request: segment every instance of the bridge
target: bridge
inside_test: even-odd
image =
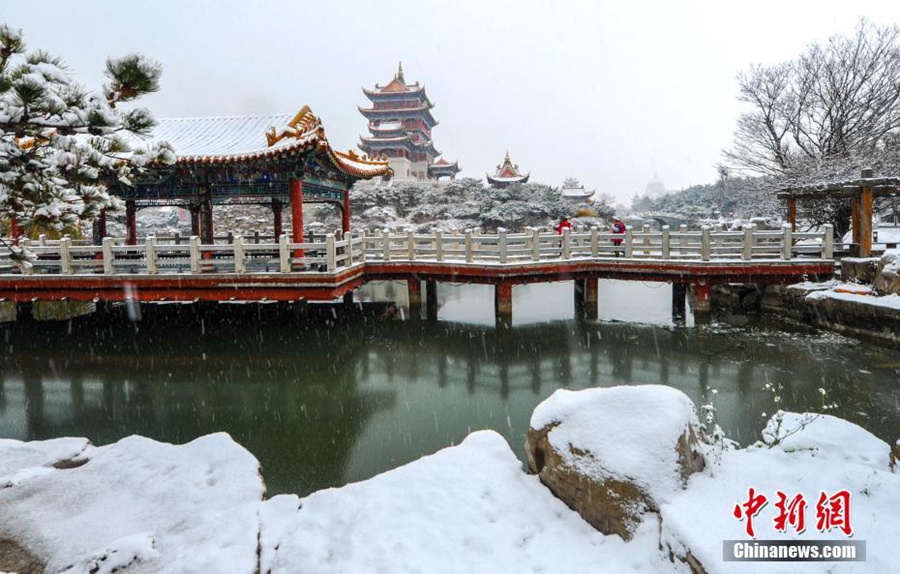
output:
[[[59,240],[18,240],[29,261],[14,261],[8,253],[0,257],[0,300],[19,303],[42,301],[236,302],[351,301],[353,290],[372,280],[406,280],[411,306],[419,308],[422,303],[421,282],[426,282],[426,315],[437,317],[437,282],[475,283],[495,285],[495,314],[500,320],[512,317],[512,286],[520,284],[574,280],[576,309],[586,318],[597,317],[598,278],[672,282],[674,314],[684,316],[685,296],[689,296],[695,313],[709,312],[711,285],[728,283],[783,284],[834,276],[833,231],[829,225],[821,232],[794,232],[788,223],[780,230],[757,230],[750,225],[739,232],[705,226],[697,231],[665,226],[659,231],[627,227],[624,235],[580,228],[560,234],[534,228],[521,233],[472,231],[404,233],[354,231],[305,236],[301,243],[286,234],[271,242],[248,242],[240,235],[230,236],[228,243],[203,244],[197,235],[183,241],[151,236],[134,245],[106,236],[98,246],[65,237]]]

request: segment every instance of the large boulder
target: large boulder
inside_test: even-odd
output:
[[[649,385],[578,391],[559,390],[537,407],[533,414],[526,444],[528,467],[559,498],[603,534],[616,534],[629,541],[647,512],[658,512],[661,503],[683,488],[687,477],[705,467],[699,423],[693,403],[685,394],[670,387]]]
[[[842,281],[870,284],[874,281],[877,270],[879,266],[879,258],[875,257],[860,258],[858,257],[843,257],[840,262],[840,277]]]
[[[881,295],[900,294],[900,250],[896,249],[885,251],[879,262],[877,270],[874,277],[873,283],[875,290]]]

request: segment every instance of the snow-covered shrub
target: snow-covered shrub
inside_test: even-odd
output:
[[[418,230],[480,228],[491,230],[502,227],[514,232],[532,226],[547,226],[556,222],[562,217],[573,217],[575,207],[565,200],[557,189],[541,184],[516,184],[500,190],[486,185],[480,179],[462,178],[448,184],[439,184],[420,182],[391,182],[373,185],[368,183],[355,186],[351,191],[352,223],[354,227],[388,227],[394,229],[414,229]],[[336,215],[322,212],[321,216],[327,224],[337,224]],[[602,213],[612,214],[612,208],[602,204],[595,207]],[[397,216],[392,220],[388,216],[392,213]]]

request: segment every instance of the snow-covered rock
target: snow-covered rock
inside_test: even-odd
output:
[[[81,438],[23,444],[5,440],[0,445],[0,459],[6,472],[17,479],[0,486],[0,540],[12,541],[45,564],[47,574],[62,572],[69,574],[114,572],[126,567],[125,573],[255,573],[257,564],[258,506],[265,492],[256,459],[224,433],[201,437],[185,445],[173,446],[134,436],[104,447],[89,447]],[[55,468],[52,463],[68,460],[80,462]]]
[[[50,440],[25,442],[9,439],[0,439],[0,483],[4,482],[7,476],[18,471],[32,469],[36,467],[48,468],[63,462],[73,460],[88,448],[90,444],[88,440],[83,438],[59,438]]]
[[[473,433],[460,444],[360,483],[321,491],[300,500],[293,496],[278,496],[262,504],[261,572],[275,574],[302,572],[311,574],[376,573],[465,573],[518,574],[528,572],[562,573],[687,572],[683,564],[670,562],[658,550],[658,523],[648,523],[637,529],[631,543],[598,533],[560,502],[534,477],[522,472],[521,465],[505,440],[492,430]]]
[[[892,294],[896,295],[900,295],[900,249],[893,249],[885,252],[879,261],[873,284],[874,288],[881,294],[888,295]]]
[[[708,574],[755,573],[777,574],[894,572],[897,568],[895,549],[900,536],[900,478],[889,466],[890,446],[863,429],[849,422],[826,415],[814,414],[777,413],[769,422],[763,434],[764,441],[745,449],[722,451],[704,470],[690,478],[686,489],[662,505],[662,541],[678,556],[690,554],[702,564]],[[737,520],[733,514],[735,505],[746,502],[750,487],[767,497],[768,503],[753,520],[757,540],[865,540],[868,548],[866,562],[780,562],[754,563],[722,562],[723,540],[748,540],[745,520]],[[821,492],[833,494],[843,489],[850,491],[852,539],[839,531],[821,532],[816,525],[816,504]],[[789,525],[784,533],[777,530],[774,523],[779,490],[789,498],[802,493],[806,501],[805,530],[799,533]]]
[[[536,474],[549,489],[604,534],[617,534],[628,541],[647,511],[657,511],[660,504],[682,488],[686,478],[705,466],[699,443],[700,428],[693,403],[682,392],[667,386],[646,385],[617,387],[577,391],[559,390],[536,408],[532,416],[526,444],[529,471]]]

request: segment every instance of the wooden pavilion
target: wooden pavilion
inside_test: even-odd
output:
[[[392,175],[386,158],[372,159],[349,151],[344,153],[334,150],[326,138],[320,119],[305,105],[297,115],[268,115],[161,119],[148,140],[142,143],[169,142],[176,155],[176,161],[169,165],[151,165],[129,186],[115,184],[110,191],[124,200],[126,207],[126,244],[137,244],[136,215],[140,208],[156,206],[175,206],[190,210],[192,231],[205,245],[214,243],[213,204],[251,204],[272,206],[275,236],[283,234],[282,210],[285,203],[291,209],[293,242],[303,242],[303,202],[323,202],[337,204],[342,211],[342,226],[344,233],[350,229],[350,209],[349,190],[357,180]],[[96,225],[95,240],[99,242],[106,233],[105,214]]]
[[[875,198],[900,195],[900,178],[874,177],[873,169],[862,170],[860,179],[832,183],[786,188],[779,190],[778,197],[787,203],[787,218],[795,232],[796,228],[798,202],[806,200],[816,200],[838,198],[850,199],[851,205],[851,225],[852,235],[851,256],[868,257],[872,255]]]

